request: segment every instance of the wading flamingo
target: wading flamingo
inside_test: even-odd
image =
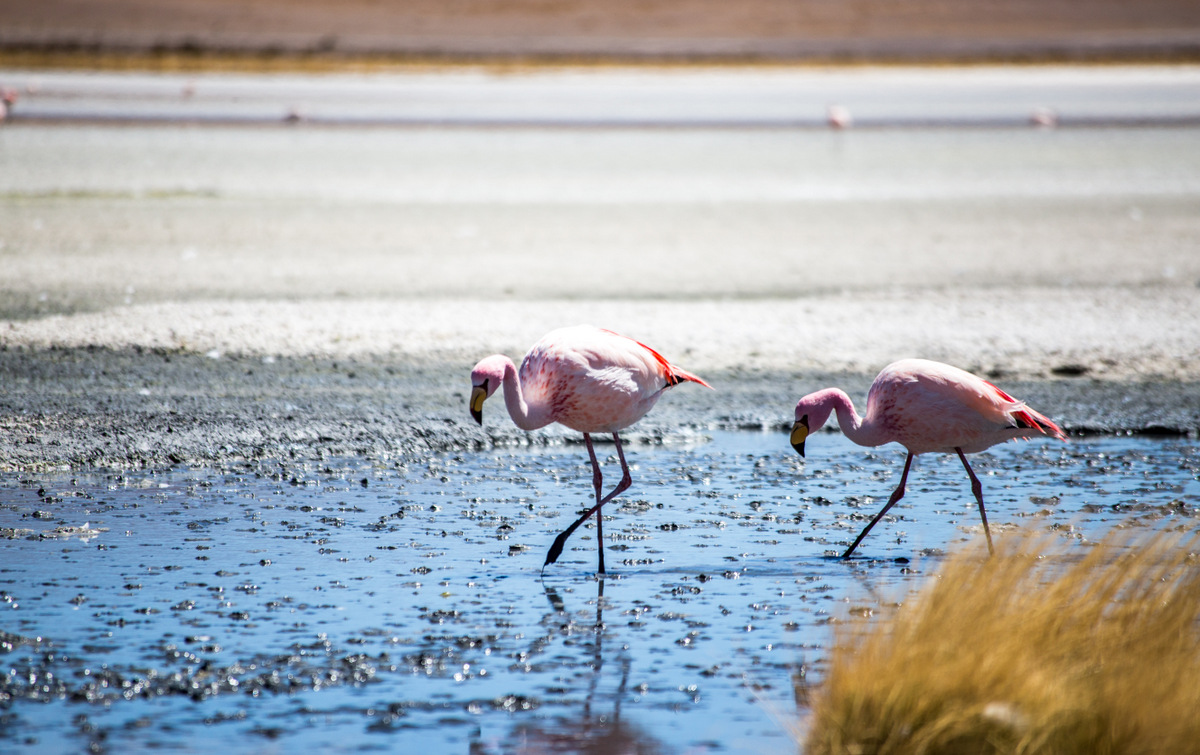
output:
[[[482,426],[482,404],[503,385],[505,402],[514,424],[528,432],[556,422],[583,434],[592,466],[595,505],[554,539],[542,568],[557,561],[569,536],[590,516],[595,514],[599,547],[599,573],[605,574],[601,507],[631,486],[632,480],[618,433],[638,421],[652,408],[666,389],[686,381],[710,387],[704,380],[669,363],[662,355],[644,344],[610,331],[582,325],[553,330],[532,346],[518,370],[510,358],[497,354],[482,359],[471,371],[472,390],[469,402],[470,415]],[[602,497],[602,473],[590,437],[592,433],[612,433],[623,475],[613,491]]]
[[[990,554],[993,550],[980,484],[965,456],[1009,440],[1048,436],[1066,441],[1066,437],[1057,424],[978,376],[950,365],[919,359],[907,359],[891,363],[878,374],[869,390],[865,417],[859,417],[847,393],[832,387],[802,397],[797,404],[790,441],[794,449],[804,457],[806,439],[822,427],[834,410],[842,431],[849,439],[862,446],[876,446],[895,441],[906,447],[908,453],[900,481],[883,509],[865,527],[842,557],[848,559],[869,531],[904,494],[906,481],[914,456],[929,452],[956,453],[967,471],[983,524]]]

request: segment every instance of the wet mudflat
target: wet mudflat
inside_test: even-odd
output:
[[[629,447],[636,485],[610,508],[606,526],[609,577],[596,580],[594,529],[580,528],[559,563],[538,577],[548,543],[592,494],[586,455],[578,445],[435,455],[423,459],[333,459],[304,463],[257,462],[149,473],[75,473],[0,479],[0,695],[0,738],[6,751],[165,749],[175,751],[292,749],[441,751],[576,750],[591,741],[634,742],[645,751],[795,752],[796,677],[819,681],[834,625],[884,612],[927,579],[950,549],[983,547],[973,500],[956,458],[921,457],[911,475],[908,496],[860,547],[861,558],[844,564],[836,556],[887,498],[904,458],[898,448],[858,449],[836,433],[813,437],[808,461],[795,456],[778,433],[712,433]],[[1018,525],[1057,533],[1082,548],[1114,527],[1200,528],[1200,444],[1190,438],[1109,437],[1008,445],[976,457],[995,536]]]

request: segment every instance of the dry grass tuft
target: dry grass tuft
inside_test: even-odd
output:
[[[1077,562],[1062,554],[1042,555],[1051,544],[1047,539],[1010,536],[991,560],[962,554],[950,561],[936,579],[888,622],[854,627],[840,633],[825,683],[815,697],[805,752],[816,753],[1193,753],[1200,744],[1200,559],[1195,555],[1200,539],[1158,536],[1138,544],[1128,537],[1110,537]]]

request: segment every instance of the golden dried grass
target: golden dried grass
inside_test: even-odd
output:
[[[1200,537],[1156,536],[1139,543],[1127,536],[1110,537],[1074,561],[1044,538],[1009,536],[991,560],[961,553],[950,561],[935,580],[890,620],[840,631],[825,682],[814,697],[805,751],[811,755],[827,753],[1064,753],[1193,753],[1200,745],[1200,560],[1195,556]]]

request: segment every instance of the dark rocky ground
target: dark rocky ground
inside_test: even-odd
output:
[[[495,444],[573,442],[579,437],[560,428],[525,434],[510,423],[501,405],[488,405],[483,430],[474,425],[465,410],[470,363],[414,363],[380,357],[357,359],[223,357],[218,360],[192,353],[92,348],[39,350],[10,348],[0,351],[0,370],[5,388],[0,400],[0,467],[26,471],[62,468],[150,468],[249,459],[318,459],[330,456],[383,457],[480,448]],[[790,423],[791,406],[802,393],[826,385],[841,385],[858,401],[864,397],[871,377],[852,374],[805,374],[729,369],[705,375],[718,390],[710,392],[689,385],[672,392],[627,435],[648,443],[715,429],[772,429],[782,432]],[[1101,381],[1082,376],[1057,375],[1038,380],[1001,381],[1005,389],[1055,418],[1071,432],[1195,433],[1200,427],[1200,383],[1176,381]]]

